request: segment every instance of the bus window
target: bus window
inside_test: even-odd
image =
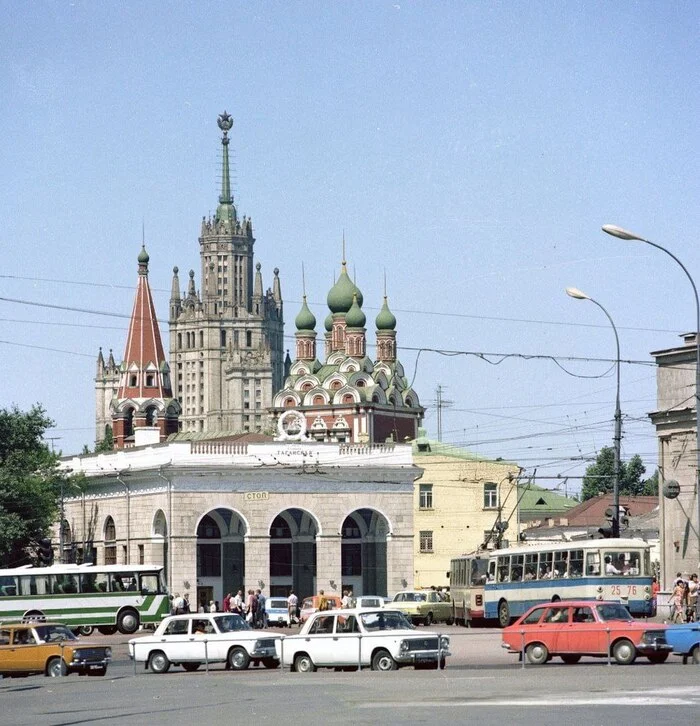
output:
[[[525,555],[525,568],[524,575],[523,579],[527,581],[536,579],[537,575],[537,569],[538,557],[537,553],[530,553]]]
[[[600,565],[600,553],[597,551],[591,551],[586,553],[586,576],[598,576],[601,574]]]
[[[541,552],[539,558],[539,574],[538,579],[552,579],[552,570],[553,556],[552,552]]]
[[[583,550],[572,550],[569,554],[569,577],[581,577],[583,573],[583,563],[584,559],[583,554]]]
[[[641,551],[612,552],[606,551],[604,554],[604,560],[606,563],[606,574],[619,574],[636,576],[641,574],[640,564],[641,564]],[[608,567],[609,563],[613,567]]]
[[[137,587],[136,576],[134,573],[115,573],[110,576],[111,585],[110,592],[117,592],[136,591]]]
[[[0,576],[0,593],[3,597],[14,596],[18,594],[17,582],[15,576]]]
[[[106,592],[107,590],[108,576],[104,573],[89,572],[80,575],[81,587],[81,592],[86,593]]]
[[[482,585],[486,582],[488,567],[488,560],[482,559],[473,559],[470,564],[470,579],[467,585],[478,586]]]
[[[559,551],[554,553],[553,577],[564,577],[568,576],[568,551]]]
[[[488,574],[487,581],[490,582],[494,582],[496,577],[496,564],[495,560],[489,560]]]
[[[517,582],[523,580],[523,569],[524,555],[511,555],[511,569],[510,578],[512,582]]]
[[[498,556],[497,582],[509,582],[510,560],[510,556]]]
[[[144,573],[140,575],[140,589],[143,594],[157,594],[158,592],[159,579],[157,573]]]
[[[54,594],[71,594],[78,593],[78,574],[58,574],[50,576],[50,591]]]

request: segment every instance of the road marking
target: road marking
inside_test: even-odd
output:
[[[416,709],[420,708],[455,707],[461,708],[476,707],[544,707],[601,706],[605,705],[616,706],[677,706],[682,705],[697,706],[700,699],[694,698],[636,696],[619,697],[613,696],[600,698],[579,698],[575,699],[567,698],[564,702],[560,699],[502,699],[486,701],[473,700],[449,701],[436,701],[369,703],[357,704],[358,708],[370,709],[395,708],[407,708]]]

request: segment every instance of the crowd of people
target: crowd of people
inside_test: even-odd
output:
[[[697,611],[699,590],[698,575],[694,573],[687,579],[683,578],[682,574],[679,572],[676,577],[669,602],[670,618],[672,623],[694,622],[698,620],[698,615]]]

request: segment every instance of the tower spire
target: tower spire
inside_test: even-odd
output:
[[[230,224],[234,224],[236,220],[236,213],[230,186],[229,155],[228,150],[229,142],[228,133],[231,129],[233,125],[233,119],[225,110],[224,113],[219,115],[217,122],[219,127],[223,131],[222,141],[222,172],[221,193],[219,197],[219,202],[216,213],[216,221]]]

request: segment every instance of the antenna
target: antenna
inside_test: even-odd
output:
[[[305,298],[306,293],[305,288],[305,273],[303,260],[301,264],[302,270],[302,289],[303,295]]]
[[[436,399],[435,403],[437,412],[437,438],[440,443],[442,440],[442,412],[444,408],[448,408],[453,405],[454,401],[443,398],[443,392],[446,388],[438,383],[436,390]]]

